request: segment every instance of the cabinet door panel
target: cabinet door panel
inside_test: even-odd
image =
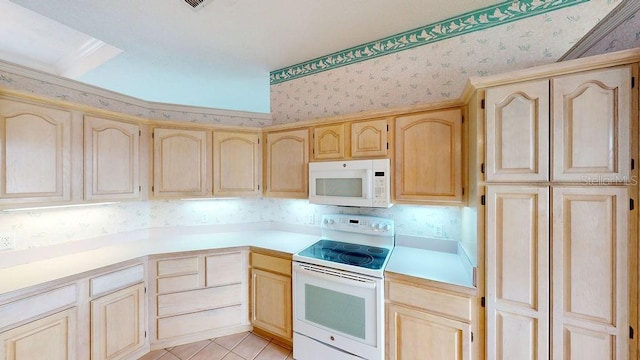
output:
[[[337,125],[331,125],[315,127],[314,130],[314,159],[343,159],[345,156],[345,124],[339,124]]]
[[[85,200],[106,199],[135,199],[139,197],[139,135],[140,129],[138,125],[90,116],[84,116],[84,125],[85,183]]]
[[[246,280],[247,272],[247,255],[243,252],[239,252],[233,253],[211,255],[206,257],[206,286],[217,286],[236,283],[240,283]]]
[[[72,360],[76,359],[76,320],[77,316],[75,307],[46,317],[2,333],[0,333],[0,355],[3,359],[10,360],[34,360],[38,359],[55,360]]]
[[[1,161],[0,174],[0,203],[9,203],[59,201],[69,201],[71,197],[70,165],[71,157],[71,113],[60,109],[0,99],[0,157]]]
[[[133,352],[145,345],[145,314],[144,283],[136,285],[96,299],[91,302],[91,360],[123,359]]]
[[[256,326],[288,340],[292,340],[292,310],[291,277],[280,275],[257,269],[252,269],[252,324]]]
[[[213,139],[214,148],[213,189],[214,196],[254,196],[259,194],[260,174],[260,159],[259,138],[257,134],[238,133],[218,132],[214,132]]]
[[[209,183],[210,177],[210,133],[202,130],[158,129],[154,129],[154,196],[159,197],[202,196],[210,195],[211,191]]]
[[[577,181],[584,182],[589,180],[625,182],[630,181],[630,144],[632,99],[631,92],[631,68],[627,66],[606,70],[601,70],[556,78],[552,79],[554,139],[553,173],[552,180],[559,181]]]
[[[549,81],[545,80],[519,84],[502,86],[488,89],[486,93],[486,181],[548,181],[549,167]]]
[[[387,156],[387,135],[388,133],[387,128],[388,126],[387,119],[379,119],[360,122],[356,122],[351,125],[351,156],[354,158],[368,157],[383,156]]]
[[[300,198],[308,198],[308,173],[309,151],[309,133],[307,129],[298,130],[274,133],[267,134],[267,140],[266,144],[267,148],[267,182],[266,195],[273,197]]]
[[[629,319],[628,298],[627,238],[629,196],[625,187],[593,187],[557,187],[553,189],[553,255],[552,274],[554,299],[553,306],[554,359],[579,359],[580,351],[576,349],[593,347],[593,351],[604,353],[606,348],[607,356],[598,359],[626,359],[628,352],[627,340]],[[595,341],[595,337],[605,340]],[[577,352],[568,354],[572,349]]]
[[[394,304],[387,305],[388,327],[389,332],[388,337],[389,341],[388,358],[392,360],[414,360],[433,359],[444,360],[448,359],[455,360],[470,360],[471,326],[464,323]]]
[[[462,200],[462,178],[461,113],[460,109],[454,109],[400,117],[396,119],[395,184],[395,200],[418,203],[427,201],[457,202]]]
[[[493,359],[547,359],[549,350],[549,313],[550,309],[549,288],[549,187],[503,186],[488,186],[487,191],[487,250],[487,357]]]

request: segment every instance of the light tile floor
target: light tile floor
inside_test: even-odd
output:
[[[245,332],[227,336],[174,347],[161,350],[152,351],[138,360],[292,360],[293,356],[291,350],[278,345],[267,338],[262,337],[250,332]]]

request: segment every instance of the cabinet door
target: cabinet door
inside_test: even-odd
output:
[[[508,85],[487,89],[486,97],[486,181],[547,181],[549,176],[549,82],[547,79],[512,85]]]
[[[557,187],[553,188],[552,260],[553,328],[552,355],[553,359],[597,359],[601,360],[628,359],[629,311],[627,255],[628,251],[628,214],[629,198],[627,188],[621,187]]]
[[[4,99],[0,99],[0,204],[13,203],[39,202],[58,201],[69,201],[71,197],[71,182],[70,178],[71,164],[71,113],[62,109],[19,102]]]
[[[632,75],[630,66],[601,70],[560,77],[552,79],[553,109],[553,145],[554,151],[552,180],[559,181],[585,182],[589,181],[630,182],[630,144],[632,97],[631,79]]]
[[[144,284],[141,283],[91,301],[91,360],[122,359],[128,358],[131,354],[144,346],[146,329],[145,322],[145,311]]]
[[[211,136],[209,131],[201,130],[163,129],[157,127],[154,131],[154,187],[153,192],[155,197],[178,197],[182,196],[193,197],[199,197],[211,195],[210,182],[211,176],[210,169],[211,165],[210,148]]]
[[[247,133],[214,132],[213,137],[213,154],[214,158],[213,165],[213,196],[256,196],[259,194],[260,174],[260,152],[259,135]]]
[[[279,336],[286,340],[292,340],[292,309],[291,277],[280,275],[258,269],[252,269],[251,274],[252,281],[251,288],[252,300],[251,315],[251,321],[253,325]]]
[[[396,118],[395,133],[396,140],[395,149],[395,197],[394,201],[412,203],[433,202],[458,202],[462,200],[462,186],[461,110],[456,108],[451,110],[437,111],[401,117]]]
[[[315,127],[313,130],[314,148],[314,159],[320,160],[339,159],[343,159],[345,156],[345,124],[339,124],[337,125],[328,125]]]
[[[371,157],[386,156],[388,151],[388,141],[387,137],[388,131],[388,126],[387,119],[379,119],[360,122],[356,122],[351,125],[351,156],[354,158]]]
[[[138,125],[134,124],[89,116],[84,116],[84,143],[85,165],[84,173],[85,181],[85,200],[124,199],[139,199],[140,188],[139,175],[139,145],[140,129]]]
[[[387,307],[388,350],[387,359],[392,360],[422,360],[426,359],[451,360],[470,360],[471,338],[471,325],[414,309],[390,303]]]
[[[75,307],[46,317],[2,333],[0,333],[0,355],[2,359],[11,360],[72,360],[76,359],[76,320],[77,316]]]
[[[549,314],[550,310],[549,273],[549,187],[501,186],[488,186],[487,191],[487,245],[486,249],[487,303],[487,358],[499,360],[536,360],[549,359]]]
[[[309,151],[309,133],[307,129],[300,130],[272,133],[267,134],[267,139],[266,143],[267,149],[267,179],[266,196],[294,198],[308,198],[308,173]]]

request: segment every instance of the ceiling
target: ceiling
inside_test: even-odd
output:
[[[0,59],[69,77],[93,85],[149,101],[269,113],[269,72],[278,69],[505,1],[501,0],[450,1],[446,0],[294,0],[211,0],[195,11],[182,0],[132,0],[115,2],[100,0],[0,0]]]

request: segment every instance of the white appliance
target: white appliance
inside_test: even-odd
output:
[[[357,160],[322,162],[315,162],[309,163],[309,203],[346,206],[387,208],[391,206],[390,193],[390,159],[374,159],[372,160]]]
[[[384,268],[394,247],[394,221],[382,218],[358,215],[333,214],[322,216],[322,239],[309,247],[293,255],[293,355],[296,360],[355,360],[360,359],[383,360],[385,355],[384,344]]]

